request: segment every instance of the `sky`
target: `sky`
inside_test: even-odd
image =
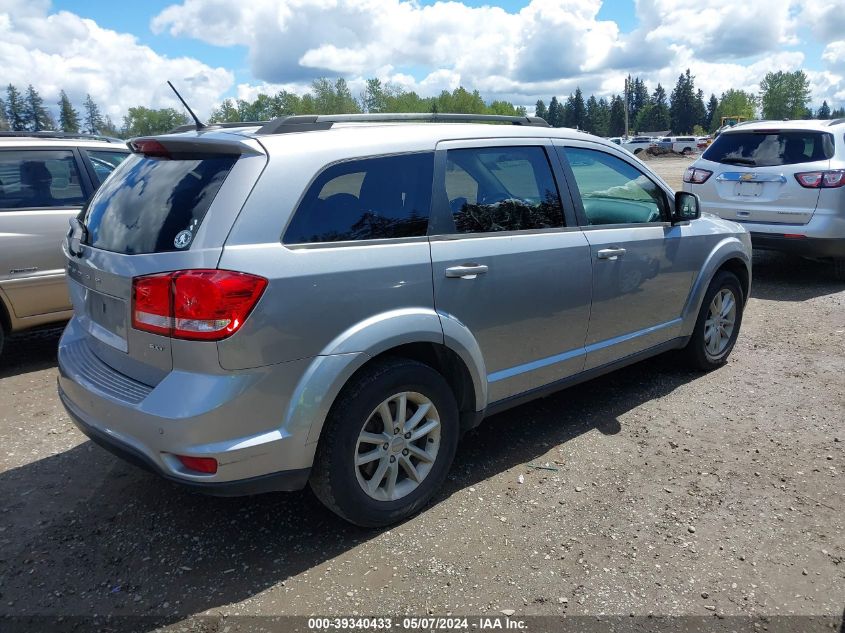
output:
[[[63,88],[79,108],[88,93],[117,124],[131,106],[179,107],[165,82],[171,79],[202,118],[225,97],[253,99],[259,92],[275,93],[282,88],[303,94],[315,77],[344,77],[357,96],[370,76],[428,96],[460,86],[479,90],[485,100],[503,99],[532,109],[537,99],[565,98],[579,86],[586,95],[609,96],[622,91],[626,74],[640,76],[652,91],[659,82],[669,91],[687,67],[706,96],[733,88],[759,92],[759,82],[768,71],[803,69],[810,78],[815,108],[825,99],[833,107],[845,106],[845,0],[501,0],[497,2],[412,0],[148,0],[129,2],[110,0],[0,0],[0,85],[34,86],[51,105]]]

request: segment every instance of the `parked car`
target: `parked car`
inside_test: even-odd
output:
[[[679,136],[677,137],[663,137],[658,140],[658,145],[663,148],[678,153],[688,155],[698,150],[698,138],[691,136]]]
[[[704,210],[745,224],[748,228],[755,248],[777,250],[831,261],[837,278],[845,280],[845,119],[813,121],[757,121],[738,124],[723,131],[697,161],[686,171],[684,189],[700,196]]]
[[[6,334],[33,327],[70,319],[72,309],[65,281],[65,261],[60,245],[68,227],[68,220],[77,215],[99,185],[129,153],[124,141],[86,135],[73,135],[54,132],[32,133],[0,132],[0,354]]]
[[[651,137],[635,137],[627,141],[622,142],[622,146],[634,155],[638,155],[640,152],[648,150],[650,148],[658,145],[657,140]]]
[[[133,140],[134,154],[118,167],[74,226],[64,246],[75,313],[59,344],[59,396],[75,422],[92,440],[172,481],[220,496],[300,489],[308,483],[327,507],[354,524],[373,526],[394,523],[420,510],[445,480],[461,433],[478,425],[484,417],[658,353],[680,347],[695,368],[712,369],[725,362],[737,338],[751,279],[749,238],[741,224],[700,215],[695,195],[674,192],[642,163],[609,141],[526,117],[424,114],[293,116],[259,126],[221,127]],[[468,124],[479,119],[513,126]],[[403,124],[431,120],[451,123]]]

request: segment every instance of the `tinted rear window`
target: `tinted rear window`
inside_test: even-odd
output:
[[[317,177],[303,198],[284,236],[284,242],[289,244],[413,237],[426,235],[430,209],[433,163],[433,153],[421,153],[370,158],[339,163],[329,167]]]
[[[721,163],[754,166],[776,166],[828,160],[834,155],[833,136],[829,133],[810,131],[763,131],[757,132],[726,132],[717,137],[703,155],[704,159]]]
[[[112,177],[98,190],[84,214],[83,221],[88,230],[87,243],[95,248],[126,254],[137,254],[183,250],[188,248],[208,209],[237,158],[229,156],[184,160],[171,160],[132,155],[116,168]]]

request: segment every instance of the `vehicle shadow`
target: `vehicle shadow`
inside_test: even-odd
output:
[[[63,330],[62,326],[33,330],[8,336],[5,341],[0,361],[0,378],[4,378],[55,367],[58,342]]]
[[[344,555],[385,532],[352,527],[324,509],[309,491],[232,499],[207,497],[190,493],[122,462],[89,441],[71,449],[0,474],[0,527],[0,621],[3,616],[142,616],[155,617],[157,627],[255,596],[270,587],[277,587],[276,611],[297,612],[295,593],[287,594],[279,584],[320,564]],[[492,417],[463,439],[449,478],[435,503],[503,471],[537,460],[554,447],[594,430],[610,438],[621,431],[619,417],[646,401],[663,396],[700,375],[679,370],[674,356],[664,355]],[[405,528],[424,520],[427,512],[437,512],[436,507],[408,521]],[[134,628],[147,630],[155,627],[142,618]]]
[[[831,263],[816,261],[773,251],[754,251],[753,262],[753,277],[751,295],[754,298],[777,301],[803,301],[817,297],[841,292],[845,288],[845,284],[834,279]]]

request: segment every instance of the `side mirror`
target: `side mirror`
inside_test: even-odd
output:
[[[700,201],[697,195],[686,191],[678,191],[675,195],[674,211],[672,215],[672,224],[689,221],[699,218],[701,214],[700,205]]]

